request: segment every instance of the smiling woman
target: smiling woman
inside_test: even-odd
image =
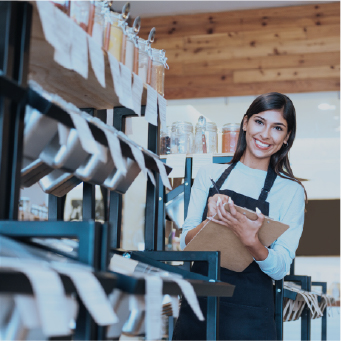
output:
[[[228,166],[215,164],[205,166],[199,170],[193,184],[187,217],[182,229],[181,248],[188,244],[208,221],[212,220],[232,230],[255,260],[243,272],[237,272],[224,268],[220,268],[220,279],[236,286],[233,298],[220,298],[220,339],[229,340],[276,340],[272,279],[281,279],[287,274],[299,243],[303,228],[305,204],[305,191],[299,179],[295,178],[290,167],[288,153],[294,141],[296,132],[296,114],[292,101],[285,95],[274,92],[259,96],[252,103],[241,121],[240,130],[236,151],[232,160]],[[205,323],[198,321],[184,298],[173,336],[174,340],[202,340],[205,336]],[[268,248],[262,245],[258,237],[258,232],[264,221],[264,214],[291,227]],[[256,221],[252,221],[236,211],[234,204],[256,211],[258,217]],[[194,262],[191,270],[207,276],[207,267],[200,262]],[[206,312],[207,301],[203,298],[198,298],[202,311]],[[230,214],[224,207],[225,202],[230,205]],[[211,178],[217,185],[212,187]]]

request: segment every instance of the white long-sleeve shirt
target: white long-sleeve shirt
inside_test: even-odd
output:
[[[305,204],[304,190],[302,186],[293,181],[277,176],[275,181],[268,195],[267,200],[269,203],[269,217],[290,226],[270,247],[268,255],[266,259],[262,261],[256,261],[262,271],[272,278],[276,280],[283,278],[289,271],[291,262],[295,255],[303,229]],[[187,217],[182,228],[182,234],[180,240],[180,246],[182,250],[186,246],[185,238],[189,230],[193,229],[202,222],[202,217],[208,195],[209,189],[212,185],[210,176],[216,183],[223,172],[230,165],[222,164],[210,164],[201,168],[198,172],[192,187]],[[221,190],[228,189],[252,198],[258,199],[264,184],[267,172],[262,170],[249,168],[239,161],[222,186]]]

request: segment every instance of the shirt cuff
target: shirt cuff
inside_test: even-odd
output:
[[[277,263],[276,258],[272,249],[267,248],[268,250],[268,255],[266,259],[262,261],[258,261],[254,259],[259,266],[262,271],[269,271],[275,268]]]

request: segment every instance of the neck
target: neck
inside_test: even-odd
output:
[[[241,156],[240,162],[241,162],[246,166],[253,169],[257,169],[267,171],[270,162],[270,158],[261,159],[257,159],[249,157],[248,156],[246,152],[245,151],[242,157]]]

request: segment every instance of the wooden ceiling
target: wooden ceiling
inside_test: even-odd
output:
[[[156,26],[156,39],[153,47],[166,50],[170,69],[166,70],[165,89],[165,98],[172,99],[255,95],[271,91],[290,93],[321,91],[337,91],[340,87],[339,79],[340,73],[340,2],[309,5],[200,14],[143,18],[142,27],[139,35],[146,39],[151,28]]]

